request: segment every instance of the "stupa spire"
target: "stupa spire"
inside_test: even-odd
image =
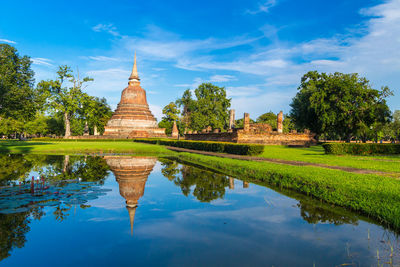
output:
[[[137,206],[138,205],[136,205],[132,207],[128,206],[127,207],[129,215],[130,220],[131,234],[132,236],[133,234],[133,229],[135,214]]]
[[[137,69],[136,56],[136,52],[135,50],[134,59],[134,66],[133,64],[132,72],[129,78],[129,81],[138,81],[140,80]]]

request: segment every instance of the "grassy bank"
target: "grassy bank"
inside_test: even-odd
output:
[[[391,172],[400,172],[400,156],[368,156],[346,155],[326,155],[322,146],[313,146],[309,148],[291,148],[284,146],[265,146],[264,152],[260,155],[261,157],[287,160],[308,162],[328,165],[333,166],[339,166],[373,170]]]
[[[372,175],[348,173],[346,172],[315,167],[304,167],[292,166],[263,162],[255,162],[213,157],[186,153],[179,153],[177,159],[202,165],[241,179],[247,179],[261,181],[277,187],[294,190],[302,193],[322,200],[329,203],[348,208],[374,218],[383,224],[390,226],[396,229],[400,229],[400,181],[392,178]]]
[[[94,153],[130,153],[141,154],[145,153],[158,154],[171,154],[175,153],[162,146],[158,146],[141,143],[135,143],[131,141],[98,142],[78,141],[74,142],[40,141],[0,141],[0,152],[5,153],[34,153],[38,154],[42,153],[51,154],[71,154]]]

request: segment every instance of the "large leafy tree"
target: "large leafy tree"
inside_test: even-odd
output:
[[[40,99],[44,99],[47,106],[55,113],[59,112],[63,114],[65,129],[65,137],[69,137],[71,134],[71,119],[77,115],[78,111],[82,110],[86,95],[82,91],[84,84],[94,80],[86,76],[80,80],[79,73],[75,77],[70,67],[64,65],[59,67],[57,74],[58,76],[56,80],[48,80],[39,82],[37,89]]]
[[[0,44],[0,118],[10,118],[16,120],[25,122],[34,117],[36,111],[35,108],[35,98],[33,86],[34,82],[34,73],[31,68],[31,59],[27,56],[20,56],[15,48],[6,44]]]
[[[390,111],[386,102],[386,98],[393,93],[385,86],[380,90],[373,89],[366,78],[360,77],[356,74],[348,74],[336,73],[332,74],[320,73],[316,71],[310,71],[302,77],[298,92],[292,101],[290,116],[297,127],[301,129],[307,128],[314,132],[318,135],[325,134],[332,136],[337,136],[347,141],[356,136],[361,137],[365,142],[367,130],[373,125],[377,123],[386,123],[390,118]]]
[[[174,121],[180,124],[179,115],[180,112],[177,106],[174,102],[171,102],[163,108],[162,112],[164,115],[159,123],[159,127],[167,129],[166,130],[166,134],[171,134]],[[183,127],[177,127],[180,129]]]
[[[228,124],[229,116],[228,110],[231,104],[231,99],[227,98],[225,87],[219,87],[209,83],[203,83],[194,91],[196,99],[192,99],[192,96],[189,90],[186,90],[182,98],[177,100],[178,105],[182,107],[183,106],[182,114],[184,119],[184,123],[192,130],[200,130],[210,126],[213,128],[227,128]]]
[[[112,115],[112,111],[105,98],[100,98],[86,95],[85,98],[82,111],[82,115],[88,123],[91,128],[95,131],[102,133],[104,132],[104,127]]]

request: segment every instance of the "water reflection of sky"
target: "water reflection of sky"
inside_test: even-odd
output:
[[[379,264],[375,253],[380,250],[381,263],[388,261],[387,246],[380,242],[388,234],[394,241],[394,235],[381,227],[358,219],[357,215],[351,214],[353,224],[336,225],[325,222],[310,225],[301,215],[299,201],[262,186],[250,184],[248,188],[243,188],[243,181],[234,179],[234,189],[229,189],[228,183],[223,189],[223,198],[217,198],[209,202],[198,201],[221,195],[221,192],[211,194],[204,188],[221,190],[220,186],[193,180],[192,169],[187,167],[181,172],[182,165],[167,165],[158,161],[147,178],[143,196],[139,198],[134,216],[133,233],[131,234],[130,220],[124,197],[120,193],[120,187],[113,172],[109,172],[102,187],[113,189],[105,195],[87,202],[91,207],[83,209],[78,206],[72,207],[67,218],[61,222],[56,221],[52,213],[53,207],[45,207],[45,215],[39,220],[31,220],[24,245],[20,248],[14,247],[10,253],[0,264],[13,266],[28,265],[32,266],[89,265],[217,265],[308,266],[330,266],[354,263],[358,266]],[[182,192],[182,188],[175,183],[185,184],[184,171],[187,179],[191,179],[190,193],[186,197]],[[168,168],[180,170],[168,179],[161,172]],[[226,179],[201,170],[203,179]],[[314,202],[306,203],[302,199],[304,208],[308,209],[308,214],[312,213]],[[193,193],[200,185],[205,187],[196,190],[197,198]],[[122,173],[119,165],[118,174]],[[345,211],[343,217],[348,218]]]

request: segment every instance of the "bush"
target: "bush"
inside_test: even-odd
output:
[[[207,151],[212,152],[233,154],[242,155],[257,155],[263,153],[264,149],[264,145],[252,144],[241,144],[222,142],[200,141],[180,140],[158,139],[135,139],[134,142],[139,142],[169,146],[177,147],[196,150]]]
[[[326,154],[347,154],[360,155],[383,154],[400,154],[400,144],[387,144],[367,143],[369,144],[361,143],[326,143],[322,145],[324,149]]]
[[[38,138],[32,138],[29,140],[34,141],[42,141],[61,142],[109,142],[120,141],[124,141],[129,142],[133,140],[131,139],[99,139],[71,139],[57,138],[45,137],[42,137]]]

